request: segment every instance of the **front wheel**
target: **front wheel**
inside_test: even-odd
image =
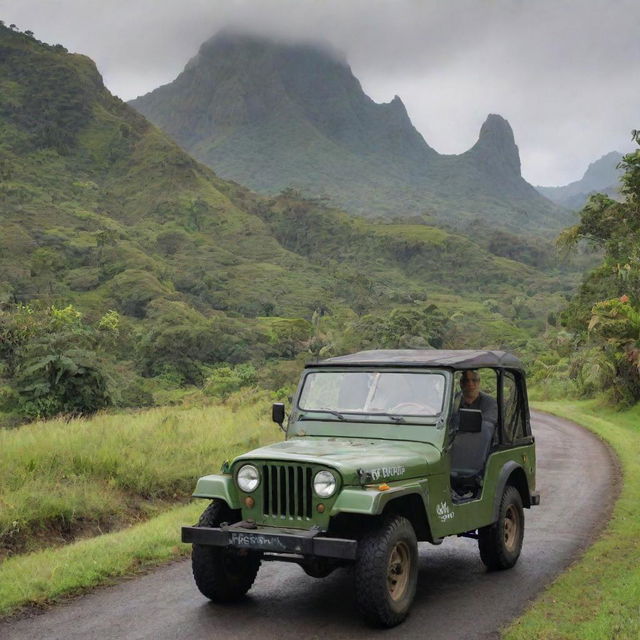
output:
[[[242,598],[253,584],[261,563],[260,554],[255,551],[197,544],[193,544],[192,553],[192,570],[197,587],[203,595],[213,601],[220,602],[231,602]],[[223,501],[214,500],[203,513],[197,525],[207,527],[218,527],[223,521],[228,521],[232,513]]]
[[[511,568],[515,565],[521,552],[524,533],[524,513],[522,499],[518,490],[512,486],[507,486],[503,494],[500,506],[498,519],[496,523],[479,529],[478,534],[478,540],[481,559],[489,570],[502,570]]]
[[[384,519],[379,525],[367,533],[359,542],[355,570],[355,588],[358,607],[367,621],[377,626],[392,627],[403,621],[407,616],[415,595],[418,571],[418,556],[416,535],[411,524],[405,517],[393,516]]]

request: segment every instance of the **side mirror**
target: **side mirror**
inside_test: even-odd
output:
[[[459,431],[465,433],[479,433],[482,429],[482,413],[480,410],[472,409],[459,409]]]
[[[272,408],[272,420],[276,423],[282,428],[285,417],[285,407],[284,403],[273,403]]]

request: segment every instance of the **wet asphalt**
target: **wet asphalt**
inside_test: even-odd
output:
[[[517,617],[546,585],[584,551],[605,525],[617,495],[619,480],[616,462],[608,448],[595,436],[570,422],[541,413],[533,413],[532,424],[537,443],[538,481],[542,505],[526,511],[524,549],[517,565],[509,571],[488,573],[480,560],[475,540],[448,537],[439,547],[420,542],[420,571],[417,593],[410,616],[401,626],[388,630],[371,629],[363,624],[356,611],[351,572],[344,568],[321,580],[308,577],[299,566],[273,562],[263,563],[252,591],[243,602],[224,606],[212,604],[202,597],[194,585],[189,561],[182,561],[55,606],[43,613],[0,623],[0,640],[42,639],[79,640],[191,639],[284,639],[421,638],[432,640],[480,640],[499,638],[501,628]]]

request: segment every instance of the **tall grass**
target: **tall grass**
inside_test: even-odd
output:
[[[160,505],[186,498],[192,493],[197,476],[218,471],[222,460],[278,438],[278,428],[268,420],[268,404],[262,399],[258,402],[247,396],[246,401],[228,405],[194,408],[158,408],[136,413],[98,415],[90,419],[54,420],[27,425],[15,430],[0,430],[0,545],[5,551],[28,551],[53,541],[58,537],[72,537],[76,531],[88,528],[111,528],[138,515],[142,517],[158,511]]]

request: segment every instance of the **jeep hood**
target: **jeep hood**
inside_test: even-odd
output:
[[[234,462],[234,467],[242,461],[275,461],[331,467],[340,473],[345,485],[360,484],[364,472],[366,484],[385,481],[394,481],[424,476],[438,472],[441,455],[433,444],[418,442],[337,438],[304,437],[291,439],[263,447],[239,456]]]

